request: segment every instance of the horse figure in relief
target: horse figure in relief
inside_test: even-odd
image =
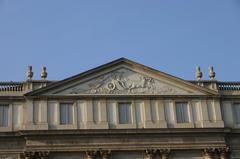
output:
[[[154,83],[155,83],[153,78],[140,76],[140,80],[138,81],[132,81],[128,87],[128,93],[137,93],[133,90],[138,90],[138,93],[143,93],[154,88]]]

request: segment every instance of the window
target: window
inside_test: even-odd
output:
[[[176,111],[177,123],[187,123],[189,122],[188,107],[188,106],[187,102],[176,102]]]
[[[240,103],[235,103],[234,105],[235,115],[235,119],[237,124],[240,124]]]
[[[119,123],[122,124],[128,124],[132,123],[131,110],[131,103],[119,103],[118,105],[119,119]]]
[[[7,105],[0,105],[0,127],[7,127],[8,125],[8,112],[9,106]]]
[[[61,103],[60,106],[60,124],[65,125],[69,124],[73,124],[73,104],[71,103]]]

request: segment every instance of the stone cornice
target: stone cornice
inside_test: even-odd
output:
[[[93,94],[95,95],[88,94],[90,95],[84,94],[78,94],[74,95],[72,94],[70,95],[49,95],[31,96],[26,97],[30,99],[34,99],[39,98],[39,99],[43,98],[54,99],[71,99],[88,98],[109,98],[113,99],[118,98],[138,98],[136,99],[142,98],[140,99],[149,98],[159,98],[161,99],[166,98],[170,99],[174,98],[192,98],[197,99],[218,98],[218,99],[222,97],[219,95],[151,95],[145,94],[147,95],[137,94],[132,95],[124,94],[113,95],[107,94]]]
[[[68,130],[29,130],[13,132],[0,132],[0,138],[3,137],[8,137],[16,136],[14,137],[29,136],[33,136],[37,135],[38,136],[42,136],[46,135],[48,136],[55,135],[53,136],[70,135],[137,135],[135,134],[141,135],[158,134],[171,136],[172,135],[181,135],[188,134],[194,136],[197,134],[201,135],[200,134],[204,135],[208,132],[208,135],[225,134],[240,133],[240,130],[236,129],[226,128],[167,128],[169,129],[163,128],[157,129],[153,129],[147,128],[149,129],[88,129]]]

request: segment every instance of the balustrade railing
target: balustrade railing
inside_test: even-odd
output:
[[[0,82],[0,92],[20,92],[24,91],[23,82]]]
[[[218,82],[218,86],[219,90],[240,90],[240,82]]]

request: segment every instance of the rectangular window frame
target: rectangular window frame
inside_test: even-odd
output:
[[[5,128],[9,127],[9,123],[10,125],[9,120],[10,116],[9,115],[10,108],[9,104],[0,104],[0,128]],[[5,121],[6,121],[6,123],[2,123]]]
[[[59,102],[59,124],[62,125],[73,125],[74,123],[74,102]],[[64,112],[61,111],[62,107],[67,110],[65,111],[67,112]],[[65,115],[65,118],[67,118],[63,120],[62,118],[63,112]],[[71,107],[69,106],[73,107],[71,109],[66,107]],[[65,108],[63,107],[64,105],[65,107]],[[71,116],[70,114],[71,112]]]
[[[8,132],[13,130],[13,115],[12,117],[13,113],[12,111],[13,107],[13,103],[9,102],[0,102],[0,105],[8,105],[8,123],[6,127],[0,127],[0,131],[3,132]]]
[[[175,101],[175,106],[176,118],[176,122],[179,124],[185,124],[190,123],[191,119],[190,121],[190,113],[189,113],[190,111],[189,106],[189,102],[185,101]],[[184,110],[185,108],[183,108],[183,104],[187,104],[186,105],[186,110]],[[177,110],[178,106],[182,106],[178,108],[181,108],[179,109],[178,109]],[[177,105],[179,102],[181,105]],[[182,116],[179,116],[180,115]]]
[[[233,110],[234,114],[233,112],[234,118],[234,122],[235,120],[236,125],[240,125],[240,106],[240,102],[234,102],[233,105]],[[237,108],[236,107],[239,107],[237,111]]]
[[[118,120],[118,123],[121,124],[133,124],[133,106],[132,102],[119,102],[117,103],[118,113],[118,118],[119,116]],[[124,107],[124,104],[128,105],[130,107],[128,108],[123,109],[123,110],[125,114],[124,117],[125,115],[125,119],[121,119],[120,115],[121,116],[120,112],[121,114],[120,109],[122,103]],[[128,110],[130,111],[127,111]]]

